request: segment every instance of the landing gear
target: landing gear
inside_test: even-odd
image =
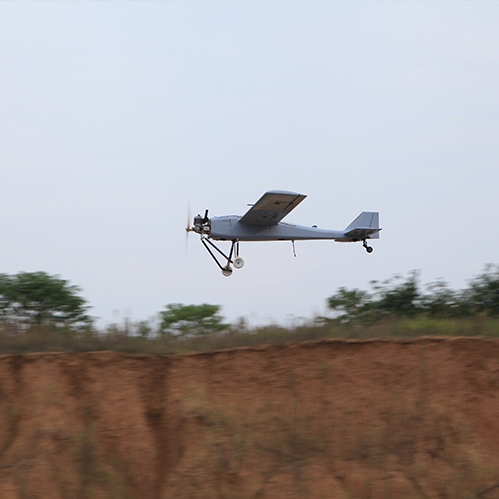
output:
[[[233,264],[235,269],[241,269],[244,265],[244,261],[239,255],[239,241],[233,239],[230,251],[228,256],[224,253],[211,241],[207,237],[203,235],[201,237],[201,241],[220,269],[225,277],[231,277],[233,270],[230,265]],[[219,260],[210,248],[210,246],[216,250],[225,260],[226,262],[225,266],[222,265]],[[231,259],[235,251],[236,257],[237,258]]]
[[[233,270],[229,267],[228,266],[222,269],[222,274],[226,277],[230,277],[232,274]]]
[[[234,267],[237,269],[241,269],[244,265],[244,260],[240,257],[236,257],[233,262]]]
[[[363,247],[366,249],[367,253],[371,253],[373,252],[373,248],[367,245],[365,238],[363,241]]]

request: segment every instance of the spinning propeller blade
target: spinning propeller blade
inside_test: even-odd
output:
[[[191,213],[190,206],[188,203],[187,208],[187,216],[186,231],[185,248],[186,254],[188,250],[188,245],[189,233],[192,229],[190,228],[191,218]]]

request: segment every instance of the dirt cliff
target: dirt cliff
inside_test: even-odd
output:
[[[329,340],[169,356],[125,355],[111,352],[10,355],[0,356],[0,499],[57,498],[340,498],[499,498],[499,342],[494,340],[429,338],[411,341],[355,341]]]

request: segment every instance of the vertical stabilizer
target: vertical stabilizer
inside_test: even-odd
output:
[[[344,230],[345,236],[359,239],[370,238],[368,239],[379,238],[379,217],[379,212],[363,212]]]

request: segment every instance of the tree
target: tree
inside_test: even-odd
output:
[[[87,314],[88,306],[85,305],[86,301],[78,295],[80,288],[57,276],[51,276],[44,272],[22,272],[15,275],[0,274],[0,321],[18,326],[42,325],[73,326],[90,325],[92,320]]]
[[[466,307],[463,307],[462,297],[463,293],[454,291],[449,288],[447,283],[444,280],[440,279],[435,282],[426,285],[428,292],[421,296],[421,303],[422,311],[433,318],[454,318],[466,316],[467,312]]]
[[[426,285],[426,293],[421,293],[419,289],[419,271],[412,271],[407,279],[401,282],[402,277],[398,275],[380,283],[376,281],[370,282],[374,292],[369,293],[358,289],[349,290],[345,288],[339,288],[336,294],[328,298],[328,306],[336,315],[336,319],[343,323],[369,322],[392,316],[407,317],[413,317],[424,315],[434,318],[455,318],[468,317],[478,314],[483,314],[493,317],[499,317],[499,265],[489,264],[484,267],[483,273],[471,280],[469,288],[459,291],[451,290],[446,282],[441,279]]]
[[[208,304],[196,305],[169,304],[164,311],[160,312],[161,320],[159,331],[162,336],[182,336],[205,335],[221,331],[230,326],[222,323],[223,318],[218,313],[221,307],[217,305],[210,305]]]
[[[392,284],[394,280],[402,279],[400,275],[396,275],[390,280],[384,282],[383,284],[388,287],[374,286],[380,298],[376,302],[376,308],[382,316],[390,315],[409,316],[413,316],[422,311],[420,303],[421,296],[418,287],[418,281],[419,275],[418,271],[412,271],[406,281],[400,284]]]
[[[341,287],[336,294],[327,299],[328,307],[337,314],[336,319],[342,322],[356,322],[365,318],[369,311],[370,300],[371,298],[367,292],[358,289],[348,290],[347,288]]]
[[[381,283],[372,280],[373,294],[359,289],[349,290],[345,288],[339,288],[338,292],[327,300],[329,308],[338,314],[340,322],[352,323],[359,322],[371,322],[391,315],[412,316],[422,311],[419,301],[421,297],[418,290],[418,271],[413,271],[405,282],[399,283],[394,282],[401,279],[401,276],[397,275],[390,279]]]
[[[485,266],[483,274],[479,275],[471,281],[471,287],[465,293],[465,301],[469,309],[479,312],[484,312],[490,316],[495,317],[499,317],[499,265],[489,264]]]

